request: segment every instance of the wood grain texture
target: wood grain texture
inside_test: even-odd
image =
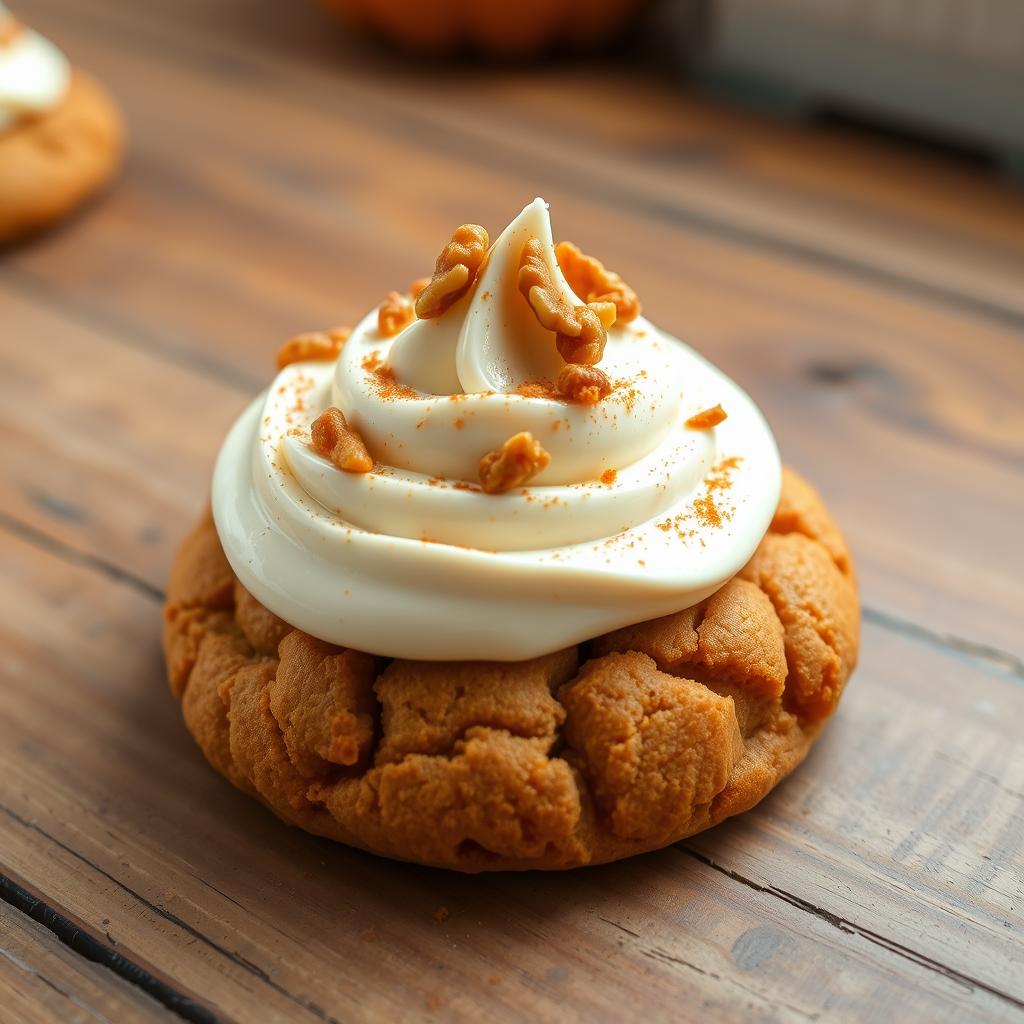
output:
[[[121,1015],[100,969],[0,904],[29,962],[81,1003],[120,1021],[148,1008],[139,978],[189,1020],[602,1020],[690,1016],[705,1020],[1023,1020],[1024,815],[1024,547],[1017,543],[1024,497],[1024,198],[967,167],[829,132],[767,125],[620,71],[542,67],[529,72],[409,68],[349,43],[324,13],[262,0],[126,4],[102,0],[37,0],[24,11],[124,100],[134,143],[120,187],[73,226],[3,255],[0,270],[0,870],[136,971]],[[271,372],[273,351],[291,332],[352,321],[387,291],[424,272],[453,224],[470,218],[497,228],[537,192],[551,201],[557,232],[608,258],[638,289],[652,318],[708,354],[752,393],[772,421],[785,457],[819,485],[855,547],[867,613],[862,660],[837,718],[805,766],[750,814],[657,855],[564,876],[467,878],[375,860],[288,829],[207,769],[162,682],[158,606],[172,551],[205,498],[215,449],[224,430]],[[31,981],[25,1013],[49,1020],[61,1005]]]
[[[4,902],[0,902],[0,1020],[28,1024],[94,1024],[98,1021],[115,1021],[119,1024],[143,1024],[147,1022],[173,1022],[181,1019],[112,972],[83,958],[58,941],[49,930]]]
[[[916,843],[931,851],[960,827],[964,806],[926,782],[934,750],[907,754],[904,728],[877,725],[901,711],[885,673],[867,663],[820,758],[842,762],[809,766],[729,832],[739,850],[770,848],[747,875],[737,869],[742,858],[712,832],[707,845],[682,844],[657,855],[570,874],[465,877],[382,861],[288,829],[215,775],[197,755],[174,706],[151,681],[161,666],[153,600],[126,581],[111,580],[12,539],[4,559],[0,614],[15,669],[0,706],[4,745],[18,750],[4,787],[5,863],[20,885],[42,894],[176,990],[198,993],[229,1019],[250,1020],[264,1012],[286,1019],[390,1019],[444,1007],[456,1020],[488,1016],[556,1020],[565,1002],[580,1019],[620,1019],[639,1004],[664,1013],[680,999],[692,1000],[710,1020],[812,1018],[821,1012],[908,1015],[915,1007],[935,1021],[1009,1019],[1024,995],[1008,966],[1016,956],[1011,930],[1021,927],[1017,806],[1008,793],[988,794],[976,839],[962,837],[946,855],[977,904],[951,905],[944,881],[927,872]],[[878,763],[892,763],[916,797],[916,812],[898,797],[899,783],[882,772],[865,798],[835,788],[835,778],[862,762],[868,735]],[[867,645],[885,666],[892,657],[917,665],[915,680],[925,686],[942,660],[868,627]],[[986,747],[1019,759],[1021,740],[978,709],[969,718]],[[959,787],[983,791],[985,768],[967,761],[957,768]],[[965,680],[978,699],[1000,699],[999,684],[971,671]],[[993,878],[982,855],[1000,835],[1009,849]],[[927,723],[947,737],[962,708]],[[1024,691],[1016,688],[1007,716],[1024,710]],[[814,897],[815,913],[798,904]]]

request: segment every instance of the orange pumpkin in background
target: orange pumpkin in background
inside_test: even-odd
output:
[[[382,34],[411,49],[436,54],[444,54],[466,48],[488,55],[507,59],[531,56],[551,46],[562,45],[578,50],[592,48],[610,39],[642,5],[645,0],[322,0],[328,7],[344,16],[351,23]]]

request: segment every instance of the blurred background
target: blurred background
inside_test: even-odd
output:
[[[798,259],[838,262],[872,278],[892,274],[914,287],[949,291],[979,305],[1021,307],[1023,207],[1018,188],[1024,150],[1024,5],[1016,0],[451,0],[307,0],[187,0],[128,4],[105,0],[23,0],[15,12],[51,35],[78,63],[102,77],[124,106],[134,141],[122,189],[107,212],[115,226],[143,191],[150,201],[139,217],[160,218],[153,202],[175,203],[172,232],[154,223],[164,246],[189,246],[188,219],[205,200],[204,223],[234,235],[253,267],[272,259],[275,270],[309,282],[338,269],[315,259],[352,234],[353,221],[375,224],[374,238],[359,241],[391,256],[400,275],[419,271],[451,223],[476,218],[494,229],[537,192],[554,201],[564,230],[577,224],[573,200],[587,200],[719,239],[733,238]],[[363,259],[345,268],[350,282],[338,292],[344,314],[352,318],[385,284]],[[334,317],[307,293],[297,304],[313,322]],[[617,242],[610,250],[634,269],[646,261]],[[205,243],[194,255],[196,270],[215,255]],[[174,278],[163,277],[160,288],[172,295]],[[276,260],[294,242],[290,260]]]
[[[121,177],[78,217],[0,253],[0,636],[7,672],[0,688],[5,856],[25,885],[135,972],[135,962],[231,1019],[352,1017],[354,996],[415,1020],[440,999],[469,1020],[576,1015],[629,1020],[645,997],[731,1019],[995,1020],[1024,1006],[1020,960],[1024,545],[1024,196],[1020,190],[1024,0],[405,0],[11,0],[14,9],[108,87],[123,108],[130,138]],[[273,376],[275,350],[295,332],[351,323],[429,268],[455,225],[472,220],[496,233],[536,194],[550,201],[554,230],[624,275],[656,325],[692,344],[741,384],[765,411],[785,459],[818,486],[854,549],[865,613],[860,667],[824,744],[763,809],[715,832],[683,862],[676,851],[574,877],[454,880],[365,859],[282,829],[251,802],[212,782],[166,695],[159,641],[162,594],[176,547],[207,499],[212,463],[228,426]],[[453,909],[450,934],[430,914],[440,899]]]
[[[597,51],[609,59],[673,73],[699,91],[784,117],[823,117],[876,128],[968,152],[1019,173],[1024,152],[1024,6],[1015,0],[558,0],[535,0],[512,4],[459,0],[420,4],[406,0],[324,0],[357,31],[410,52],[445,59],[469,52],[484,60],[526,60],[547,54]]]

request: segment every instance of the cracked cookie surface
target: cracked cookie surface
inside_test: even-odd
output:
[[[769,531],[747,566],[713,596],[684,611],[608,633],[580,646],[521,663],[389,661],[327,644],[294,629],[259,604],[234,578],[208,513],[186,540],[173,567],[165,610],[164,647],[172,692],[181,699],[185,724],[215,769],[284,819],[314,833],[395,858],[462,870],[564,868],[605,862],[667,845],[753,806],[803,759],[838,701],[858,655],[859,611],[852,561],[842,536],[810,484],[786,469],[780,504]]]

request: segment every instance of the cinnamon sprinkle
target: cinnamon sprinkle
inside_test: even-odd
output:
[[[413,388],[397,381],[395,372],[393,368],[385,364],[379,350],[375,350],[364,357],[361,364],[363,369],[372,376],[372,384],[378,396],[386,400],[411,399],[420,398],[420,393]]]
[[[704,496],[696,499],[692,504],[692,508],[700,524],[704,526],[719,527],[723,524],[722,512],[716,505],[713,498],[709,493]]]
[[[704,480],[705,494],[692,502],[692,511],[701,525],[718,528],[731,518],[732,510],[726,510],[716,503],[715,493],[726,491],[732,487],[731,473],[739,465],[740,457],[734,456],[724,460],[714,467]]]
[[[555,385],[548,381],[532,381],[521,384],[515,389],[514,393],[520,396],[530,398],[541,398],[551,400],[557,400],[561,397],[557,392]]]
[[[713,467],[703,481],[704,493],[692,501],[688,511],[665,519],[654,524],[665,533],[674,531],[680,540],[689,540],[697,535],[697,530],[688,524],[695,522],[701,527],[720,528],[731,519],[734,509],[727,507],[720,503],[721,496],[731,488],[732,484],[731,474],[738,466],[741,460],[740,456],[732,456],[723,460]]]

